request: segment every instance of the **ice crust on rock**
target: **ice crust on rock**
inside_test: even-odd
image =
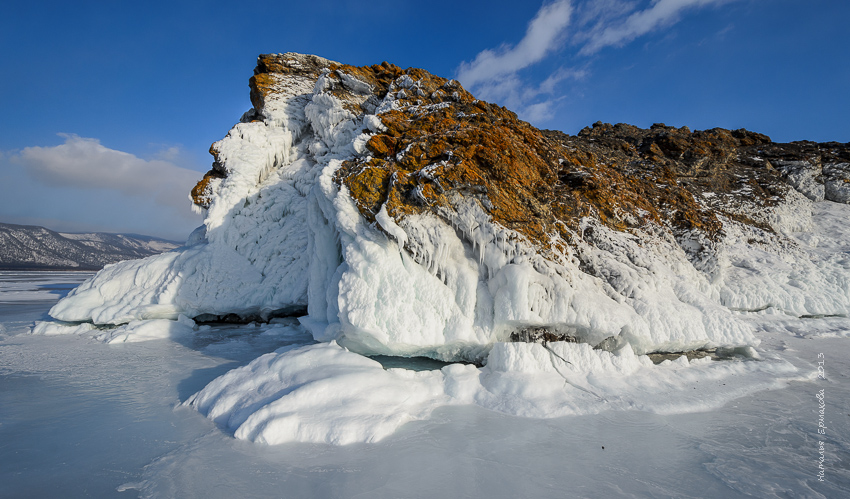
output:
[[[667,231],[619,232],[587,220],[591,241],[578,234],[574,253],[562,253],[571,246],[553,240],[552,249],[540,250],[518,234],[492,221],[478,198],[461,199],[440,215],[410,215],[396,222],[382,207],[372,225],[361,215],[346,187],[333,180],[344,160],[369,155],[363,144],[381,127],[381,113],[400,108],[396,91],[371,104],[375,114],[353,113],[324,68],[318,77],[271,74],[274,90],[263,94],[263,101],[212,148],[227,175],[210,182],[211,199],[203,226],[182,249],[141,260],[109,265],[54,306],[49,313],[58,320],[117,325],[139,320],[236,314],[243,317],[266,317],[308,310],[302,321],[318,341],[334,340],[357,352],[409,356],[424,355],[447,360],[484,358],[489,348],[526,324],[569,332],[592,345],[610,337],[622,337],[637,353],[758,344],[748,323],[739,320],[728,310],[772,307],[794,315],[850,313],[847,288],[848,272],[841,256],[825,256],[816,264],[807,262],[808,250],[783,235],[811,228],[811,202],[793,191],[774,207],[740,206],[741,213],[774,228],[780,236],[749,233],[758,230],[728,220],[723,224],[726,237],[710,252],[701,252],[707,241],[685,235],[674,241]],[[340,70],[342,84],[365,109],[370,85]],[[415,90],[418,83],[405,74],[392,85],[398,92]],[[287,54],[291,68],[304,63],[300,56]]]
[[[817,178],[822,175],[822,168],[817,167],[806,161],[776,161],[777,165],[785,176],[787,181],[798,191],[813,201],[823,201],[825,197],[825,187],[823,182],[817,182]]]
[[[824,188],[825,198],[840,203],[850,203],[850,163],[835,163],[833,164],[824,165],[823,172],[825,177]]]
[[[49,336],[71,334],[81,334],[88,333],[96,328],[90,323],[74,324],[65,324],[47,321],[42,321],[35,324],[32,329],[31,334]]]
[[[721,302],[730,309],[756,311],[769,309],[773,312],[797,317],[819,315],[850,315],[850,254],[848,244],[850,233],[846,221],[850,213],[849,205],[826,202],[813,205],[815,216],[807,231],[792,233],[788,239],[753,228],[740,228],[728,231],[727,240],[729,263],[720,293]]]
[[[65,323],[41,322],[33,334],[88,334],[108,343],[173,337],[198,331],[192,318],[237,315],[247,318],[294,314],[319,344],[279,349],[217,379],[186,402],[240,438],[270,444],[297,441],[343,444],[381,440],[406,422],[426,418],[437,407],[467,403],[513,415],[544,418],[620,409],[678,412],[706,409],[759,389],[778,386],[795,375],[794,367],[770,359],[721,362],[676,360],[654,366],[643,353],[711,348],[759,345],[746,311],[789,316],[850,315],[850,206],[813,201],[793,191],[770,207],[744,201],[726,211],[754,222],[750,225],[722,217],[723,237],[715,242],[697,231],[675,233],[657,224],[620,232],[587,217],[570,243],[555,238],[544,248],[490,218],[486,197],[454,195],[449,208],[395,218],[381,204],[373,223],[365,218],[345,184],[334,180],[346,160],[369,157],[366,142],[385,127],[380,115],[403,108],[398,95],[417,94],[419,83],[404,74],[381,101],[371,94],[369,83],[336,69],[348,101],[330,77],[329,61],[310,59],[326,66],[318,76],[269,74],[270,90],[214,148],[217,164],[227,175],[210,179],[204,225],[192,234],[184,247],[164,254],[108,266],[53,306],[49,315]],[[485,362],[485,367],[454,363],[438,371],[386,370],[364,353]],[[579,343],[506,343],[511,332],[532,326],[579,339]],[[787,171],[791,183],[812,200],[823,198],[809,171]],[[693,391],[693,383],[723,380],[723,389]],[[308,65],[302,55],[285,54],[290,69]],[[423,178],[439,165],[421,168]],[[826,184],[833,198],[841,192]],[[364,112],[352,112],[354,101]]]

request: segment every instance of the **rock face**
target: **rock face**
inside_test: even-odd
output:
[[[786,144],[771,143],[755,151],[750,157],[752,161],[763,163],[766,167],[777,169],[786,181],[813,201],[827,200],[842,203],[850,203],[850,149],[848,145],[835,142],[821,143],[803,141]]]
[[[362,353],[480,359],[493,344],[532,329],[541,337],[568,338],[612,350],[627,343],[638,353],[757,344],[750,327],[729,310],[773,307],[795,315],[850,312],[850,292],[842,277],[804,257],[807,250],[791,234],[811,227],[812,200],[848,201],[849,144],[776,143],[756,132],[716,129],[700,131],[656,125],[649,129],[597,123],[574,136],[532,127],[505,108],[478,100],[454,81],[386,63],[359,68],[304,54],[261,55],[250,85],[252,107],[226,137],[212,146],[213,167],[192,192],[193,201],[207,214],[204,227],[194,235],[195,245],[178,254],[143,261],[99,275],[54,307],[50,314],[59,319],[119,323],[137,318],[219,316],[265,317],[307,310],[301,321],[319,341],[333,340]],[[125,282],[131,274],[136,284],[112,296],[99,292],[107,282]],[[743,272],[760,277],[743,284],[735,276]],[[815,284],[804,289],[794,284],[802,279]]]
[[[404,70],[388,63],[360,68],[309,57],[308,66],[287,64],[288,55],[261,55],[250,85],[254,116],[261,116],[265,101],[279,92],[274,82],[284,77],[318,79],[323,70],[325,90],[341,100],[344,108],[356,115],[375,113],[379,103],[392,96],[393,105],[379,113],[382,129],[364,144],[370,154],[346,162],[335,176],[336,183],[345,183],[363,216],[374,222],[382,206],[393,219],[427,211],[439,215],[458,198],[478,197],[485,201],[490,218],[538,243],[548,242],[553,232],[568,240],[579,228],[582,217],[589,217],[618,231],[646,222],[667,223],[679,230],[697,229],[715,239],[721,226],[718,216],[739,218],[742,205],[774,206],[784,197],[788,186],[780,177],[812,200],[849,201],[846,189],[850,187],[850,144],[799,142],[776,145],[765,135],[744,130],[713,129],[693,132],[657,124],[647,131],[630,125],[597,123],[573,137],[560,132],[536,129],[505,108],[477,100],[457,83],[415,68]],[[724,202],[708,205],[695,201],[706,194],[720,193],[729,197]],[[225,174],[217,162],[194,192],[202,192],[209,178]],[[203,206],[209,202],[196,195],[195,202]]]

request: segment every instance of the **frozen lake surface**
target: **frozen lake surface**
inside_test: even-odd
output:
[[[473,406],[442,407],[427,420],[412,422],[378,443],[338,446],[298,443],[268,446],[241,441],[182,403],[217,377],[281,346],[313,343],[308,335],[274,325],[215,326],[188,337],[106,345],[86,335],[40,336],[28,334],[34,321],[45,319],[50,305],[91,274],[71,273],[4,272],[0,274],[0,497],[489,497],[845,497],[850,491],[850,319],[839,317],[795,318],[775,315],[749,314],[762,342],[759,348],[798,367],[801,381],[792,381],[783,389],[760,391],[706,412],[667,415],[622,410],[550,419],[517,418]],[[823,362],[825,380],[817,377],[819,360]],[[440,368],[420,361],[416,368]],[[823,481],[817,478],[822,455]],[[822,417],[818,393],[824,400]]]

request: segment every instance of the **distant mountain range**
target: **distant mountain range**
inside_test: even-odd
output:
[[[171,250],[182,245],[176,242],[138,234],[88,233],[59,233],[43,227],[0,223],[0,270],[97,270],[108,264],[129,259],[136,259]]]

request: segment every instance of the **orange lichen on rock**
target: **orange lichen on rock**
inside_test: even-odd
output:
[[[345,186],[364,217],[373,223],[382,208],[398,222],[412,214],[429,212],[444,218],[459,200],[475,199],[495,223],[519,233],[540,248],[557,240],[572,242],[589,220],[618,231],[633,231],[651,224],[679,234],[697,232],[714,241],[722,235],[721,216],[770,230],[765,223],[751,220],[735,205],[771,206],[783,199],[789,188],[768,160],[759,159],[761,154],[793,159],[795,154],[844,156],[814,143],[814,153],[807,143],[773,144],[767,136],[743,130],[715,129],[700,131],[655,124],[649,130],[623,124],[597,123],[574,136],[535,128],[505,108],[476,99],[456,81],[435,76],[420,68],[404,69],[389,63],[357,67],[299,54],[261,55],[250,83],[253,110],[246,119],[259,119],[270,97],[288,84],[311,88],[321,78],[323,91],[334,95],[353,116],[375,113],[380,104],[382,130],[372,135],[365,144],[366,152],[344,162],[335,175],[336,184]],[[191,193],[194,201],[202,207],[209,203],[208,184],[224,171],[214,167]],[[723,203],[714,196],[722,193]]]
[[[208,208],[212,200],[211,183],[212,179],[219,179],[224,177],[224,174],[214,169],[210,169],[204,176],[193,188],[191,191],[191,198],[194,204],[203,208]]]
[[[687,139],[677,137],[641,148],[622,139],[607,147],[600,147],[591,140],[538,130],[504,108],[475,99],[456,82],[436,77],[422,70],[404,70],[385,64],[366,68],[341,67],[372,85],[375,95],[383,98],[390,92],[399,92],[397,81],[404,77],[407,88],[402,90],[395,109],[379,115],[386,130],[373,136],[366,145],[371,156],[348,161],[336,174],[337,183],[345,184],[364,216],[372,222],[381,207],[398,220],[409,214],[427,211],[439,214],[451,208],[451,192],[478,198],[494,222],[524,235],[529,241],[542,245],[557,235],[566,240],[579,231],[582,219],[589,217],[613,229],[622,231],[651,222],[688,230],[696,228],[715,238],[722,228],[715,212],[698,204],[690,190],[676,182],[681,169],[666,160],[673,151],[681,155],[692,147]],[[703,146],[716,149],[709,140]]]

